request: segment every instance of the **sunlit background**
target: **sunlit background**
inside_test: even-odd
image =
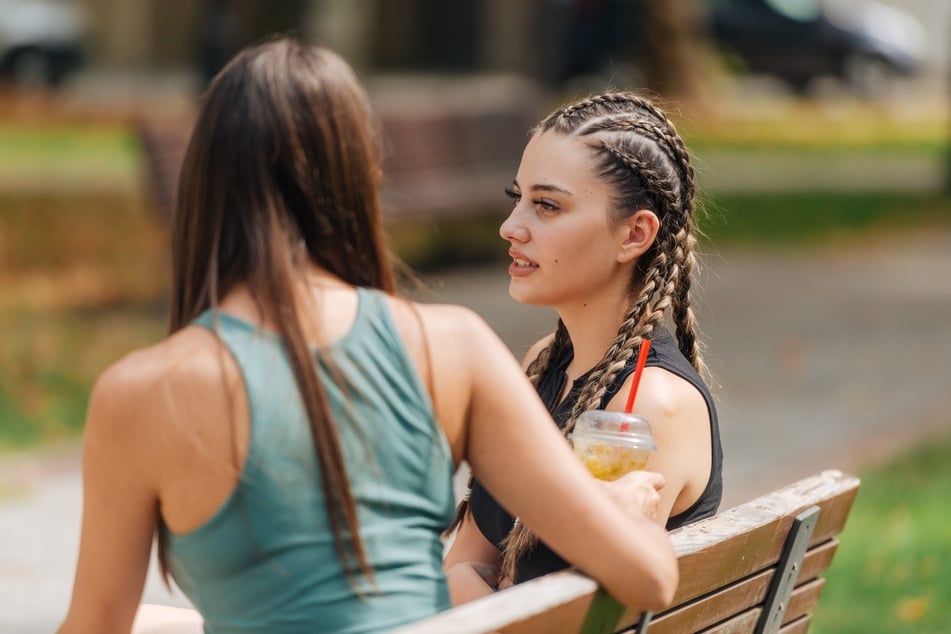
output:
[[[865,481],[813,625],[816,632],[939,632],[951,618],[951,575],[937,553],[951,551],[951,534],[939,492],[949,490],[951,379],[951,183],[950,4],[945,0],[277,0],[0,0],[0,632],[51,632],[66,612],[75,561],[81,505],[78,446],[89,389],[96,376],[120,355],[163,336],[168,278],[167,232],[177,169],[197,101],[212,75],[241,47],[274,33],[292,32],[332,47],[350,60],[366,84],[383,124],[386,157],[385,204],[393,251],[420,274],[405,291],[425,301],[462,302],[481,312],[518,356],[555,324],[552,312],[517,305],[506,296],[505,248],[496,230],[508,207],[502,191],[515,173],[528,128],[557,104],[606,88],[644,90],[664,105],[691,149],[701,191],[704,271],[698,300],[726,446],[726,505],[733,505],[826,467],[856,471]],[[180,593],[169,593],[152,577],[146,600],[187,606]]]

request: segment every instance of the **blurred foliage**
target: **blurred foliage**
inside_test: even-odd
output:
[[[944,150],[947,146],[947,114],[942,103],[921,112],[913,111],[899,114],[857,102],[825,108],[809,101],[795,101],[787,103],[777,103],[767,110],[714,116],[697,120],[675,116],[678,128],[690,149],[700,154],[709,149],[806,149],[814,151],[852,149],[874,150],[921,149]]]
[[[0,123],[0,188],[5,191],[41,191],[44,184],[49,183],[57,189],[85,192],[100,190],[120,190],[131,191],[138,185],[141,172],[139,149],[135,137],[126,126],[117,123],[39,122]]]
[[[951,198],[942,194],[929,192],[821,192],[795,191],[783,192],[720,194],[713,195],[703,202],[699,225],[705,237],[701,240],[711,246],[742,245],[753,248],[801,247],[807,245],[821,245],[846,240],[865,239],[886,231],[905,230],[933,226],[951,227]]]
[[[861,474],[862,484],[829,573],[822,597],[814,614],[813,631],[817,634],[901,633],[906,634],[937,634],[946,632],[951,619],[951,569],[947,565],[946,555],[951,551],[951,525],[948,521],[947,493],[951,488],[951,435],[929,443],[888,463]]]
[[[167,282],[166,232],[141,199],[122,194],[80,194],[66,192],[45,194],[5,194],[0,197],[0,347],[0,451],[77,434],[81,426],[91,381],[109,364],[131,349],[157,340],[163,333],[165,320],[164,299]]]

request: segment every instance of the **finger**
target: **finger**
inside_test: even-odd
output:
[[[666,480],[664,476],[658,472],[644,471],[642,474],[647,483],[652,486],[657,490],[663,489],[666,484]]]

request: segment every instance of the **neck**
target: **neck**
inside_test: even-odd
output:
[[[293,283],[293,291],[298,308],[298,314],[302,324],[311,324],[320,315],[319,304],[320,298],[327,292],[343,290],[352,290],[352,287],[322,268],[308,263],[301,268]],[[239,282],[221,300],[219,306],[223,309],[251,322],[269,326],[274,326],[261,313],[253,295],[246,282]]]
[[[603,357],[618,331],[629,307],[630,297],[625,288],[620,288],[613,292],[605,292],[596,297],[590,297],[573,304],[555,307],[568,332],[574,352],[573,358],[567,369],[569,379],[574,380],[595,366]]]

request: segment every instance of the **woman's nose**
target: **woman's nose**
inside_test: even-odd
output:
[[[528,241],[529,237],[529,231],[519,219],[517,206],[502,223],[499,229],[499,233],[502,239],[511,242],[518,242],[523,243]]]

